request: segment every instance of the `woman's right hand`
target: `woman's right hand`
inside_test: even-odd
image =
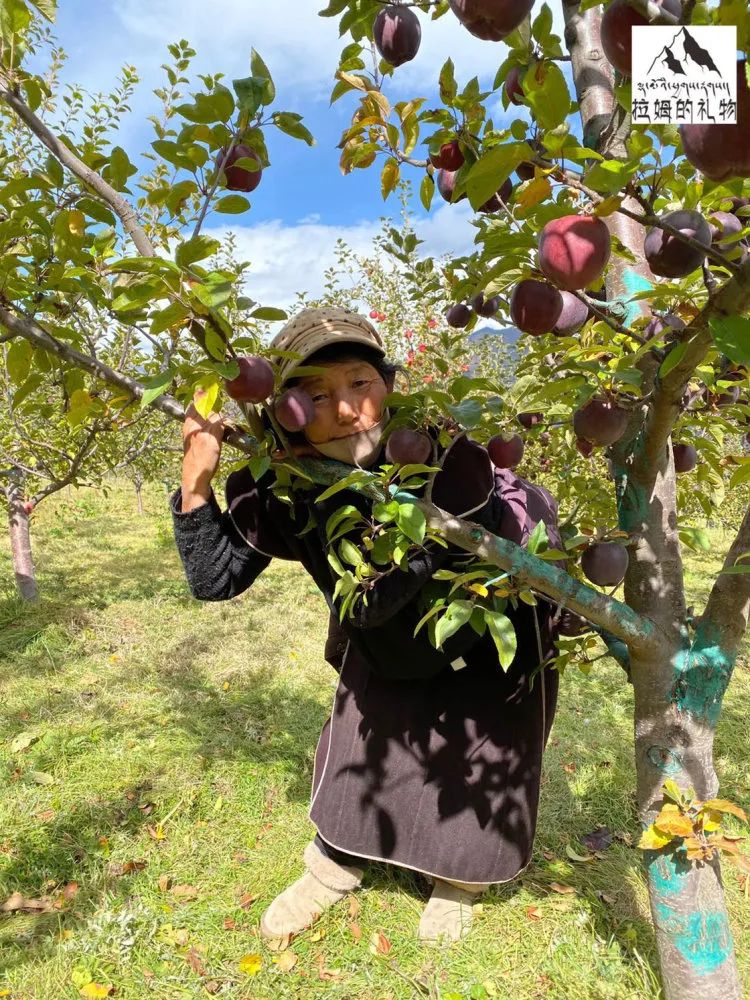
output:
[[[201,485],[205,486],[209,484],[216,474],[221,456],[221,446],[224,439],[224,421],[220,413],[209,413],[207,418],[202,417],[195,407],[194,402],[188,407],[182,427],[182,446],[183,450],[182,471],[183,484]],[[194,399],[199,399],[204,390],[196,390]]]

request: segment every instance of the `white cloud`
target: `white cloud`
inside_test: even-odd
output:
[[[265,305],[287,308],[293,303],[297,292],[307,292],[314,297],[323,291],[325,270],[335,263],[334,249],[338,239],[343,239],[357,254],[372,254],[374,238],[380,230],[380,221],[365,220],[349,226],[326,225],[317,221],[288,225],[277,219],[252,226],[214,227],[204,231],[220,239],[230,231],[235,235],[238,258],[252,262],[246,283],[248,295]],[[454,205],[442,205],[417,226],[417,235],[425,242],[420,249],[422,253],[438,256],[444,253],[463,254],[471,249],[475,231],[470,224],[472,212],[465,202]]]

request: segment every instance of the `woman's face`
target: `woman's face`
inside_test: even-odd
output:
[[[379,372],[366,361],[351,359],[337,362],[325,362],[318,365],[325,368],[325,374],[302,378],[299,384],[312,398],[315,409],[315,419],[303,429],[306,436],[312,445],[350,436],[369,429],[379,422],[383,414],[383,404],[389,390]]]

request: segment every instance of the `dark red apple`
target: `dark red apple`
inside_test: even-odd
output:
[[[561,314],[552,331],[556,336],[567,336],[578,331],[588,319],[589,313],[588,306],[571,292],[563,290],[560,294],[563,301],[563,306]]]
[[[442,198],[447,202],[460,201],[467,197],[465,192],[454,199],[454,195],[456,184],[456,179],[457,171],[452,171],[441,169],[438,173],[437,184],[438,190]]]
[[[522,460],[525,448],[523,439],[517,433],[509,437],[498,435],[492,437],[486,446],[492,463],[499,468],[505,468],[514,469]]]
[[[512,321],[521,331],[537,336],[552,331],[561,314],[564,303],[557,288],[547,282],[530,279],[524,279],[515,286],[510,300],[510,313]]]
[[[627,549],[621,544],[614,542],[599,542],[588,547],[584,552],[581,558],[581,567],[586,577],[594,584],[605,587],[613,587],[619,584],[624,579],[629,563],[629,555]]]
[[[274,385],[274,372],[272,366],[265,358],[256,355],[238,358],[239,374],[233,379],[225,382],[225,387],[229,396],[237,401],[253,403],[259,403],[267,399],[273,391]]]
[[[399,66],[413,59],[419,50],[421,39],[421,27],[418,17],[411,8],[398,4],[393,4],[384,8],[378,13],[373,26],[373,35],[375,43],[382,58],[395,67]]]
[[[535,164],[529,161],[525,161],[517,165],[515,172],[521,181],[527,181],[532,179],[535,174]]]
[[[457,140],[453,140],[442,144],[438,153],[431,153],[430,158],[432,165],[438,169],[443,169],[452,172],[457,171],[460,167],[464,165],[465,159]]]
[[[560,288],[566,290],[580,290],[597,281],[603,273],[610,256],[611,242],[609,230],[602,219],[594,216],[567,215],[551,221],[544,226],[539,240],[539,265],[544,274]]]
[[[223,168],[226,180],[226,188],[233,191],[252,192],[257,188],[261,180],[262,172],[261,158],[250,146],[238,145],[232,148],[225,161]],[[249,160],[258,165],[256,169],[252,169],[251,165],[237,161]],[[222,150],[219,155],[218,166],[226,150]]]
[[[705,253],[686,244],[673,235],[656,227],[648,229],[644,242],[644,254],[653,274],[665,277],[674,278],[684,277],[700,267],[705,257]],[[700,212],[691,210],[678,210],[666,214],[661,219],[708,249],[711,243],[711,232],[708,224]]]
[[[691,471],[696,467],[698,460],[698,454],[696,448],[690,444],[680,443],[675,443],[673,447],[674,466],[677,473],[686,473]]]
[[[517,420],[524,428],[528,430],[537,425],[543,423],[543,414],[540,412],[522,412],[517,415]]]
[[[451,9],[461,23],[470,33],[483,40],[501,41],[521,24],[534,5],[534,0],[449,0]]]
[[[389,462],[402,465],[411,464],[426,464],[432,453],[432,443],[429,437],[417,431],[407,428],[398,428],[391,433],[386,444],[386,457]]]
[[[509,200],[512,193],[513,186],[509,177],[503,184],[500,189],[479,207],[479,211],[486,213],[492,213],[500,210]]]
[[[576,443],[576,448],[581,455],[586,458],[590,457],[593,453],[595,448],[594,444],[584,438],[577,438]]]
[[[478,312],[483,318],[492,318],[499,310],[501,303],[501,296],[494,296],[489,299],[484,300]]]
[[[713,248],[721,252],[729,254],[740,246],[740,240],[733,240],[732,237],[740,233],[745,226],[745,221],[740,219],[731,212],[714,211],[708,219]]]
[[[657,316],[653,316],[645,328],[644,335],[647,339],[651,339],[661,335],[666,332],[668,340],[672,334],[676,335],[685,329],[686,324],[680,317],[672,313],[667,313],[663,317]]]
[[[521,67],[515,64],[510,70],[506,78],[504,85],[505,93],[510,103],[515,105],[519,105],[523,103],[525,95],[520,81]]]
[[[457,303],[450,307],[446,313],[446,322],[453,328],[464,328],[472,318],[472,310],[465,303]]]
[[[595,397],[573,413],[573,427],[577,437],[585,439],[598,446],[609,446],[621,438],[625,432],[629,418],[629,412],[617,404],[613,399]]]
[[[641,13],[633,8],[627,0],[615,0],[606,8],[601,21],[601,42],[607,60],[624,75],[630,76],[632,71],[632,28],[649,24],[649,20]],[[681,17],[682,9],[680,0],[653,0],[657,5],[676,17]]]
[[[280,425],[287,431],[291,433],[299,431],[312,422],[315,416],[315,408],[312,400],[308,393],[297,387],[285,391],[274,404],[274,413]]]
[[[722,181],[734,177],[750,177],[750,88],[747,82],[744,59],[737,62],[737,124],[689,124],[679,127],[685,155],[691,164],[713,181]]]

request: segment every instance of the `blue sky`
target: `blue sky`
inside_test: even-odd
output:
[[[377,170],[356,171],[344,178],[339,172],[337,143],[352,114],[354,99],[344,97],[331,108],[329,98],[342,41],[338,36],[337,19],[318,18],[321,0],[136,0],[59,0],[56,36],[69,57],[63,77],[93,92],[110,89],[124,63],[137,67],[141,81],[118,140],[136,163],[153,138],[146,115],[158,112],[158,102],[151,92],[164,80],[160,65],[169,59],[166,44],[185,37],[197,51],[192,72],[223,72],[229,80],[249,74],[249,52],[253,45],[267,62],[277,85],[276,109],[299,112],[318,141],[313,148],[269,129],[267,136],[272,164],[252,198],[252,212],[230,220],[244,258],[252,261],[250,293],[266,305],[287,306],[296,290],[319,291],[325,268],[331,263],[334,241],[340,236],[361,252],[366,250],[378,229],[381,216],[398,211],[395,199],[382,203]],[[482,84],[490,84],[507,51],[504,45],[476,40],[449,14],[435,23],[422,14],[423,40],[416,60],[399,68],[385,87],[391,101],[420,95],[435,101],[437,75],[446,57],[453,57],[459,84],[478,74]],[[470,247],[473,233],[467,203],[449,207],[437,199],[429,216],[417,205],[418,229],[430,252],[464,252]],[[561,34],[561,0],[549,3]],[[421,178],[420,171],[408,171],[417,186]],[[225,220],[213,218],[210,227],[217,228]],[[492,115],[500,120],[499,99]]]

